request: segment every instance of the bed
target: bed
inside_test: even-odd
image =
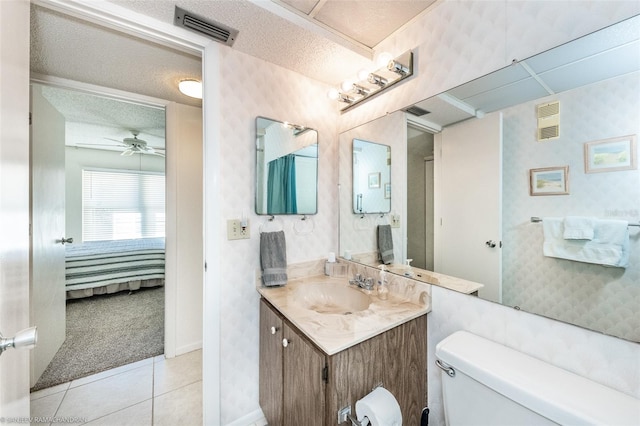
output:
[[[165,270],[165,243],[164,238],[137,239],[106,241],[96,241],[67,245],[66,249],[65,270],[66,280],[65,284],[67,299],[73,299],[113,293],[120,291],[134,291],[144,287],[154,287],[164,285]]]

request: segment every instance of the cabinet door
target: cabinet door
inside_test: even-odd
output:
[[[259,402],[269,425],[283,425],[283,331],[283,323],[281,318],[275,314],[265,301],[261,299],[260,308],[260,337],[259,350],[260,354],[259,375]]]
[[[283,349],[284,368],[283,372],[284,382],[284,426],[320,426],[324,425],[325,403],[325,383],[323,379],[323,370],[326,364],[325,357],[310,344],[285,324],[284,329],[284,339],[286,339],[286,345]]]

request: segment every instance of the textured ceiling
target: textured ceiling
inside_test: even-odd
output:
[[[421,13],[425,13],[436,0],[396,0],[374,1],[328,0],[182,0],[177,5],[190,12],[239,30],[233,49],[275,64],[331,85],[337,85],[358,70],[370,66],[378,43]],[[31,72],[153,97],[199,107],[202,101],[182,95],[177,89],[178,80],[186,78],[201,79],[201,61],[198,57],[71,17],[37,5],[32,5],[31,22]],[[70,97],[60,92],[49,92],[50,101],[56,105],[65,105],[63,112],[69,122],[89,124],[90,131],[67,132],[70,136],[96,134],[106,128],[120,129],[126,133],[132,128],[147,129],[143,116],[140,123],[114,120],[108,123],[94,123],[95,116],[85,113],[90,110],[82,102],[91,102],[88,97],[75,98],[75,102],[68,102]],[[167,23],[173,23],[176,0],[112,0],[113,4]],[[130,135],[124,134],[118,137],[102,136],[119,140]],[[130,110],[129,116],[136,118],[136,113]],[[79,139],[69,144],[83,143]]]

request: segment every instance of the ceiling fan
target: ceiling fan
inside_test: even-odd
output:
[[[132,137],[128,137],[120,140],[109,138],[103,138],[105,139],[117,142],[119,147],[123,147],[126,149],[120,154],[123,156],[130,156],[134,154],[150,154],[164,157],[165,156],[163,148],[155,148],[148,145],[146,140],[138,139],[139,132],[131,129]],[[115,147],[111,144],[79,144],[78,145],[92,146]]]
[[[133,138],[125,138],[121,141],[114,139],[105,138],[121,143],[127,148],[120,154],[123,156],[130,156],[137,153],[142,154],[150,154],[162,156],[164,157],[165,153],[160,152],[160,148],[155,148],[148,146],[146,140],[138,139],[137,137],[139,133],[138,131],[131,131]]]

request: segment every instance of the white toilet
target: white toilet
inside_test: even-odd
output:
[[[437,363],[441,370],[443,397],[446,423],[450,426],[467,425],[513,426],[518,425],[640,425],[640,400],[539,360],[517,351],[464,331],[458,331],[441,341],[436,348]]]

